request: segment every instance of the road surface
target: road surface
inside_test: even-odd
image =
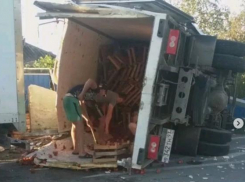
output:
[[[202,164],[194,165],[187,164],[187,162],[193,160],[191,157],[173,156],[171,158],[171,163],[163,167],[159,164],[155,164],[147,169],[145,175],[137,174],[133,174],[129,176],[126,172],[112,172],[108,174],[101,170],[85,172],[87,171],[76,171],[60,169],[46,168],[40,168],[36,169],[35,173],[31,173],[30,170],[31,166],[22,166],[14,162],[0,162],[0,182],[50,182],[54,181],[63,182],[79,182],[83,181],[90,182],[132,182],[136,181],[141,182],[195,182],[203,181],[224,182],[245,182],[245,135],[234,135],[231,145],[231,151],[228,156],[220,157],[199,157],[194,159],[203,162]],[[177,162],[181,160],[183,164]]]

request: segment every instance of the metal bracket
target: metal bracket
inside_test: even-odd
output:
[[[179,74],[178,84],[177,88],[176,93],[173,110],[172,112],[171,121],[175,123],[181,123],[182,124],[186,122],[187,121],[185,118],[187,106],[189,98],[190,91],[192,82],[193,75],[193,71],[191,70],[186,70],[182,68],[181,67]],[[177,119],[177,122],[176,121]]]

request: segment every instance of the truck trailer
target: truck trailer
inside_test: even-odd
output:
[[[231,132],[225,129],[232,123],[236,97],[236,80],[237,74],[245,71],[244,52],[244,44],[236,42],[216,39],[217,37],[203,34],[195,24],[194,18],[163,1],[147,1],[78,1],[65,4],[47,3],[36,0],[35,5],[46,11],[37,15],[41,18],[64,18],[68,20],[61,51],[59,65],[57,98],[57,108],[60,131],[67,131],[67,124],[62,107],[62,99],[68,88],[92,78],[98,80],[99,57],[100,47],[106,44],[120,45],[134,43],[144,43],[149,45],[148,55],[145,67],[144,78],[142,82],[143,87],[140,99],[140,107],[131,166],[139,170],[161,155],[162,162],[168,162],[171,149],[179,154],[192,155],[226,155],[229,151],[229,143],[231,139]]]
[[[23,56],[23,39],[22,35],[21,14],[21,0],[13,1],[3,0],[5,1],[1,1],[0,12],[0,24],[1,28],[0,33],[0,124],[5,125],[14,125],[16,129],[22,132],[26,130],[25,100],[24,89],[24,79]]]
[[[140,53],[146,57],[146,61],[140,65],[144,68],[139,100],[139,114],[132,158],[132,167],[140,170],[155,160],[160,160],[167,163],[171,152],[192,156],[201,155],[215,156],[228,154],[232,134],[228,129],[233,121],[233,116],[236,100],[236,80],[238,73],[245,72],[245,62],[243,58],[245,54],[245,45],[241,43],[218,39],[214,36],[206,35],[196,26],[194,18],[165,2],[160,0],[110,1],[82,1],[78,0],[67,3],[56,3],[37,1],[33,4],[46,11],[37,15],[41,19],[55,18],[67,20],[58,60],[57,110],[59,132],[66,132],[70,130],[70,124],[65,117],[63,106],[63,97],[70,88],[78,84],[84,83],[87,79],[91,78],[102,82],[100,69],[101,65],[101,47],[111,44],[114,48],[127,49],[134,45],[142,45],[146,48]],[[120,64],[113,62],[116,69],[115,74],[122,74]],[[124,64],[122,60],[121,63],[126,67],[134,68],[137,62]],[[107,79],[112,78],[112,83],[118,84],[111,73]],[[108,85],[112,90],[117,88]]]

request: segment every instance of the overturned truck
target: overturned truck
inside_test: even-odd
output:
[[[143,168],[152,161],[159,159],[163,162],[168,162],[170,151],[186,155],[207,155],[211,156],[226,155],[229,151],[229,143],[231,139],[231,133],[227,130],[232,122],[236,98],[236,78],[238,73],[245,71],[245,62],[243,58],[245,54],[245,45],[241,43],[223,40],[217,40],[217,37],[205,35],[198,29],[192,17],[163,1],[148,0],[150,1],[103,1],[93,2],[79,1],[69,4],[60,4],[36,1],[35,5],[46,11],[37,15],[42,19],[53,18],[61,18],[68,19],[59,57],[59,63],[57,99],[57,109],[60,132],[68,131],[70,126],[64,115],[62,100],[67,91],[74,85],[83,83],[89,78],[108,83],[108,88],[117,91],[119,88],[129,95],[127,107],[138,102],[140,107],[132,159],[132,167],[136,169]],[[114,58],[105,57],[114,67],[114,71],[103,74],[103,66],[109,63],[102,63],[101,47],[106,45],[111,45],[114,49]],[[117,48],[126,53],[118,54]],[[130,49],[140,44],[140,48]],[[139,95],[134,97],[133,91]],[[120,79],[114,75],[121,75]],[[141,77],[136,76],[142,73]]]

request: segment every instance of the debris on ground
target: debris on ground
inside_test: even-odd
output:
[[[203,177],[204,180],[207,180],[209,178],[207,177]]]
[[[229,160],[231,158],[228,156],[224,156],[222,157],[226,160]]]
[[[235,169],[235,168],[234,164],[230,164],[229,166],[231,169]]]
[[[183,164],[183,160],[179,160],[178,163],[179,164]]]
[[[189,178],[193,179],[193,176],[191,175],[189,175]]]
[[[203,163],[199,160],[197,160],[193,159],[193,160],[187,162],[187,164],[194,165],[199,165]]]
[[[224,167],[222,166],[217,166],[217,168],[222,169]]]
[[[217,157],[214,157],[214,161],[217,161]]]

